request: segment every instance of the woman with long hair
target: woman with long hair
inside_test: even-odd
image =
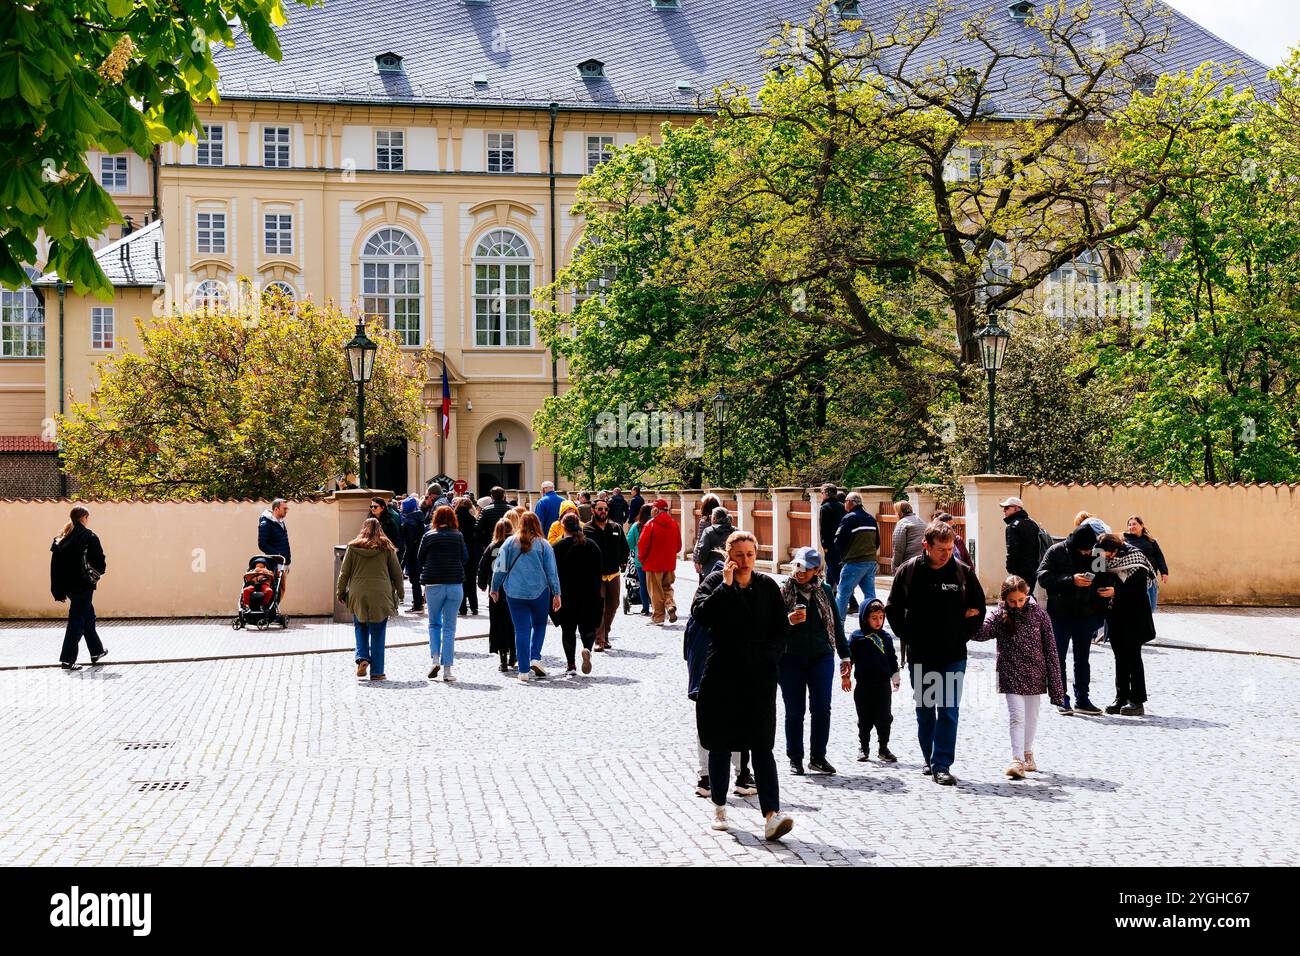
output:
[[[547,675],[541,664],[541,654],[546,630],[548,611],[559,611],[561,607],[561,587],[553,549],[544,536],[537,515],[526,511],[522,516],[519,529],[502,547],[494,565],[490,597],[492,601],[507,600],[515,632],[518,678],[522,682],[529,682],[530,674],[541,678]]]
[[[1115,590],[1106,612],[1106,625],[1115,662],[1116,700],[1104,709],[1106,713],[1128,716],[1144,716],[1144,703],[1148,700],[1144,666],[1141,655],[1142,645],[1154,639],[1155,631],[1148,591],[1149,584],[1157,575],[1145,552],[1114,533],[1101,536],[1096,543],[1105,556],[1106,570],[1096,576]]]
[[[653,508],[647,504],[641,506],[633,522],[628,529],[627,534],[630,551],[629,557],[637,578],[643,616],[651,616],[651,606],[647,578],[638,556],[638,542],[643,529],[652,516]]]
[[[459,613],[464,615],[467,611],[474,616],[478,616],[478,591],[476,581],[476,575],[479,550],[477,543],[477,521],[472,500],[467,495],[457,499],[455,506],[458,528],[466,543],[468,553],[463,582],[463,595],[459,608]]]
[[[489,601],[489,650],[499,656],[499,671],[505,673],[516,664],[515,630],[511,620],[508,601]],[[492,539],[481,555],[477,571],[477,586],[483,590],[491,590],[492,570],[497,557],[508,538],[517,531],[521,515],[512,509],[506,513],[494,526]]]
[[[379,517],[368,517],[358,535],[348,543],[336,588],[336,599],[346,604],[354,619],[356,676],[378,681],[386,680],[385,661],[386,629],[388,618],[396,612],[404,596],[404,575],[395,544],[384,532]]]
[[[1148,586],[1148,597],[1152,612],[1156,610],[1160,585],[1168,581],[1169,572],[1168,565],[1158,542],[1150,533],[1143,519],[1137,515],[1131,515],[1127,520],[1127,528],[1124,538],[1125,542],[1141,551],[1147,558],[1155,573]]]
[[[555,559],[562,592],[566,596],[562,609],[552,613],[551,620],[561,628],[563,646],[567,662],[566,676],[577,676],[575,658],[577,639],[583,641],[582,674],[591,673],[592,650],[603,613],[604,603],[601,586],[602,554],[599,545],[585,534],[579,516],[568,512],[561,520],[564,537],[554,546]]]
[[[418,557],[421,568],[421,581],[425,588],[431,668],[428,674],[428,680],[435,680],[441,671],[445,682],[455,681],[452,671],[458,609],[464,594],[464,576],[469,555],[464,537],[458,529],[456,513],[452,507],[444,504],[434,510],[430,529],[421,540]]]
[[[93,597],[99,577],[106,573],[106,560],[100,540],[89,528],[90,512],[81,505],[71,508],[70,519],[51,545],[51,594],[56,601],[70,600],[69,611],[60,658],[63,670],[75,671],[82,669],[76,662],[81,638],[85,638],[92,665],[96,664],[108,653],[97,633]]]
[[[696,523],[694,538],[695,544],[691,550],[695,552],[703,534],[713,526],[713,511],[721,506],[721,499],[715,494],[711,492],[705,494],[701,499],[699,505],[699,516]],[[702,580],[707,570],[699,560],[693,560],[697,574]],[[712,561],[707,562],[711,565]]]

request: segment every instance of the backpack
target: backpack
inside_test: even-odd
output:
[[[1048,549],[1052,547],[1055,542],[1051,534],[1044,529],[1041,525],[1038,525],[1038,541],[1039,545],[1038,554],[1038,565],[1040,567]]]

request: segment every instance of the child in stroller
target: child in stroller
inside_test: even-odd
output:
[[[276,623],[287,629],[288,617],[279,613],[279,603],[281,591],[281,565],[283,560],[280,556],[258,554],[250,558],[243,578],[244,586],[241,591],[240,603],[232,623],[234,630],[252,626],[263,629]]]
[[[254,567],[244,575],[245,586],[241,596],[241,608],[246,609],[260,610],[269,604],[273,598],[273,583],[275,575],[267,566],[267,559],[259,555],[254,560]]]

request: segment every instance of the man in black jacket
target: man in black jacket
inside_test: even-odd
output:
[[[1023,501],[1018,497],[1009,497],[999,503],[1004,515],[1007,557],[1006,566],[1008,574],[1018,575],[1033,587],[1040,563],[1040,528],[1024,509]]]
[[[496,525],[512,508],[505,502],[505,490],[497,485],[490,490],[491,504],[484,508],[479,516],[476,528],[476,537],[478,548],[480,553],[491,545],[492,540]]]
[[[633,486],[631,490],[633,495],[628,504],[628,523],[635,522],[638,518],[642,509],[646,503],[644,497],[641,495],[639,486]]]
[[[834,541],[839,525],[845,514],[844,504],[838,500],[838,488],[832,483],[827,483],[822,486],[821,493],[822,497],[819,509],[819,534],[821,549],[826,561],[826,582],[835,591],[839,584],[841,565],[840,556],[835,552]]]
[[[630,555],[630,549],[621,525],[609,520],[608,502],[598,499],[593,506],[592,522],[583,527],[584,534],[591,538],[600,548],[602,557],[601,574],[601,591],[604,603],[601,622],[597,631],[595,650],[600,651],[610,649],[610,630],[620,602],[621,580]]]
[[[955,756],[960,700],[967,662],[966,642],[976,633],[983,622],[985,604],[984,590],[973,571],[954,559],[955,534],[951,526],[938,521],[926,528],[923,553],[904,563],[895,573],[886,608],[887,619],[904,647],[915,700],[919,742],[926,765],[924,770],[943,786],[957,783],[950,771]]]
[[[1047,609],[1053,627],[1062,677],[1066,674],[1066,652],[1072,642],[1074,646],[1074,675],[1075,705],[1072,709],[1068,695],[1057,711],[1066,715],[1077,713],[1096,716],[1103,712],[1089,700],[1090,669],[1088,657],[1091,643],[1102,623],[1104,613],[1114,595],[1114,588],[1105,586],[1105,578],[1098,579],[1097,575],[1106,570],[1104,555],[1096,547],[1098,533],[1091,523],[1085,522],[1075,529],[1065,541],[1054,544],[1046,553],[1037,577],[1048,596]]]
[[[616,524],[623,525],[627,524],[628,510],[627,500],[622,496],[621,488],[615,487],[608,501],[609,507],[609,520]]]

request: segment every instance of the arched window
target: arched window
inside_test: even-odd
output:
[[[264,306],[284,305],[291,306],[297,297],[292,285],[285,281],[277,280],[267,283],[262,289],[262,301]]]
[[[41,299],[28,284],[15,290],[11,290],[0,287],[0,357],[27,358],[42,357],[45,353],[45,322]],[[36,277],[29,273],[29,279]]]
[[[420,346],[422,337],[421,252],[415,241],[401,229],[386,227],[379,230],[367,240],[361,253],[363,310],[369,315],[383,320],[386,327],[398,333],[404,346]]]
[[[198,282],[191,300],[195,309],[221,309],[227,305],[228,299],[226,284],[219,280],[209,279]]]
[[[982,276],[980,292],[980,300],[985,301],[994,296],[1001,294],[1010,284],[1012,276],[1012,260],[1007,246],[1000,240],[995,240],[989,248]]]
[[[510,230],[496,229],[486,234],[476,246],[473,258],[474,281],[475,341],[476,346],[528,347],[532,345],[531,314],[531,280],[532,258],[530,249],[522,237]]]

